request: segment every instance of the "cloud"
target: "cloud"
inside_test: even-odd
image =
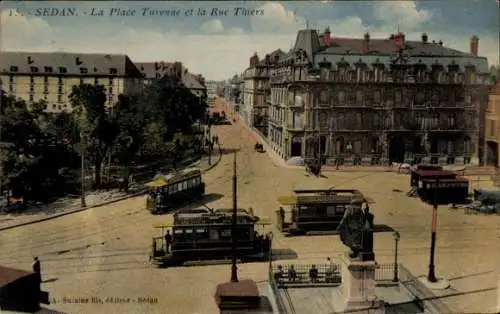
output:
[[[264,10],[264,15],[260,16],[255,16],[251,18],[252,31],[256,33],[295,33],[300,28],[305,27],[305,19],[301,17],[297,16],[296,12],[286,10],[281,3],[274,2],[268,2],[260,8]]]
[[[432,12],[422,9],[418,9],[414,1],[388,1],[384,2],[378,2],[374,6],[374,15],[377,19],[390,25],[403,25],[407,28],[412,29],[417,26],[430,20],[432,16]]]

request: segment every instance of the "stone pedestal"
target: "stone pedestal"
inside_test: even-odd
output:
[[[219,284],[216,289],[215,298],[216,304],[218,305],[221,314],[251,313],[253,311],[258,310],[260,306],[260,294],[256,283],[252,280],[247,279],[236,282],[230,282]]]
[[[367,312],[380,314],[385,313],[384,307],[383,306],[384,302],[378,299],[375,290],[375,271],[377,267],[377,263],[374,261],[364,261],[357,259],[352,259],[347,256],[344,259],[342,267],[342,275],[341,294],[344,299],[344,311],[359,310],[361,314],[365,308]]]

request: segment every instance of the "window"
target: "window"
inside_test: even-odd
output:
[[[492,137],[494,137],[496,133],[496,121],[492,120],[490,120],[490,134],[488,134]]]
[[[30,76],[30,84],[34,84],[34,83],[35,79],[34,81],[34,76]]]
[[[45,65],[44,70],[46,73],[51,73],[53,72],[53,68],[50,66],[46,66]]]
[[[62,102],[62,95],[58,94],[60,95],[57,95],[57,102],[60,103]]]
[[[14,76],[10,75],[9,78],[9,83],[12,84],[14,83]]]
[[[348,104],[351,105],[356,103],[356,93],[352,91],[348,93]]]
[[[115,68],[111,68],[110,67],[109,72],[111,75],[116,75],[117,73],[117,69]]]
[[[46,100],[48,99],[48,97],[47,93],[44,93],[44,98],[43,96],[44,100]]]
[[[29,96],[29,101],[32,102],[34,101],[34,96],[35,95],[31,94]]]
[[[110,78],[108,84],[109,85],[113,85],[113,80],[114,79]]]
[[[356,92],[356,105],[361,106],[363,105],[363,100],[364,96],[362,90],[361,92],[360,90]]]
[[[58,87],[58,93],[61,94],[63,93],[63,87],[64,86],[60,85]]]
[[[30,68],[30,72],[34,73],[38,73],[38,67],[33,66],[31,67]]]
[[[10,68],[10,72],[18,72],[18,70],[19,70],[17,66],[11,66]]]
[[[81,67],[80,70],[80,74],[87,74],[88,73],[88,69],[84,67]]]
[[[183,181],[185,182],[182,182],[182,190],[187,190],[188,186],[187,181]]]
[[[33,93],[34,91],[34,85],[32,84],[30,84],[30,92]]]
[[[94,85],[98,85],[98,81],[99,83],[98,79],[99,78],[94,78]]]
[[[345,102],[345,92],[343,91],[339,91],[338,94],[338,103],[340,104],[344,104]]]
[[[113,87],[110,86],[108,89],[109,90],[109,94],[113,94]]]
[[[188,180],[187,181],[187,188],[192,188],[193,186],[193,181],[194,180],[190,179]]]
[[[59,73],[67,73],[67,69],[64,67],[59,67]]]
[[[319,99],[321,104],[327,104],[329,99],[329,96],[328,91],[327,91],[324,90],[319,93]]]
[[[374,91],[373,96],[373,100],[375,104],[379,104],[380,102],[381,97],[380,92],[381,91]]]
[[[46,76],[44,76],[44,84],[47,85],[48,83],[48,77]]]
[[[81,78],[79,79],[80,85],[84,84],[84,78]]]

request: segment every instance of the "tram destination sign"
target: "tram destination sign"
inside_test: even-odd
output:
[[[301,195],[297,197],[297,204],[320,203],[344,203],[348,204],[353,201],[357,203],[363,203],[363,198],[358,196],[336,195],[321,194],[319,195]]]

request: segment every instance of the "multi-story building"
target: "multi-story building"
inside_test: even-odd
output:
[[[382,161],[410,161],[415,156],[425,156],[423,162],[428,162],[431,157],[440,162],[477,162],[484,160],[484,120],[488,100],[489,74],[487,59],[478,55],[479,39],[474,36],[470,42],[470,51],[466,53],[445,47],[442,42],[430,41],[426,33],[417,41],[406,41],[404,34],[399,33],[384,39],[372,39],[368,33],[361,39],[333,37],[328,28],[321,36],[316,30],[306,29],[298,32],[294,48],[272,68],[270,78],[272,108],[270,112],[268,135],[273,147],[285,159],[295,156],[309,157],[321,155],[329,162],[351,162],[355,159],[369,162],[372,157]]]
[[[114,105],[119,94],[126,94],[138,92],[142,86],[142,75],[129,58],[125,55],[93,54],[54,52],[52,53],[27,52],[0,52],[0,76],[4,84],[4,89],[7,94],[24,99],[29,104],[43,100],[47,103],[47,112],[55,112],[72,109],[69,98],[73,86],[83,83],[103,85],[106,89],[108,106]]]
[[[260,60],[256,52],[249,60],[249,68],[247,68],[243,74],[244,87],[243,92],[243,106],[242,113],[247,124],[253,127],[266,136],[268,132],[268,110],[270,102],[270,98],[271,90],[269,84],[269,70],[272,65],[277,63],[280,57],[287,56],[284,52],[279,49],[269,54],[267,54],[263,60]]]
[[[146,84],[150,84],[154,81],[162,78],[166,76],[176,76],[180,78],[183,85],[187,88],[191,90],[191,92],[199,97],[206,97],[207,93],[206,87],[202,85],[197,76],[191,73],[189,73],[187,69],[183,67],[182,62],[175,62],[171,63],[162,61],[158,62],[137,62],[135,63],[137,67],[142,73]]]
[[[500,81],[497,81],[495,85],[490,89],[488,107],[486,114],[485,134],[485,138],[487,151],[487,164],[498,166],[499,165],[499,161],[500,125]]]
[[[207,81],[206,85],[207,89],[207,93],[209,97],[215,97],[217,94],[217,90],[220,83],[220,82],[215,81],[211,80],[212,81]]]

